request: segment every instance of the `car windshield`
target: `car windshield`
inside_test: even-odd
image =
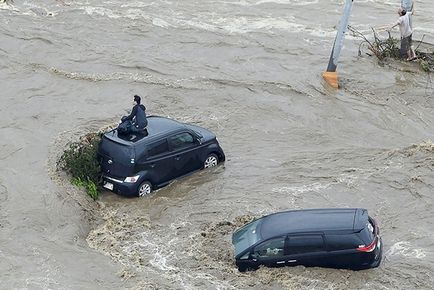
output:
[[[256,243],[261,239],[260,234],[258,230],[258,226],[262,221],[262,219],[259,219],[252,222],[246,225],[238,230],[234,233],[232,238],[232,242],[235,247],[235,255],[237,256],[238,255]]]

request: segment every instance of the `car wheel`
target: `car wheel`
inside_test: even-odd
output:
[[[246,272],[247,271],[247,267],[245,266],[239,266],[238,268],[239,272]]]
[[[254,271],[258,269],[259,268],[255,266],[251,267],[253,266],[241,265],[243,266],[238,266],[239,273],[240,272]]]
[[[138,196],[141,197],[148,195],[152,192],[152,184],[150,182],[146,181],[145,181],[139,186],[138,191]]]
[[[204,168],[208,168],[216,166],[218,163],[218,159],[217,155],[212,153],[213,154],[208,155],[205,161],[204,162]]]

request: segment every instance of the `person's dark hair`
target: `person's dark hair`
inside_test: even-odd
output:
[[[402,9],[401,14],[402,16],[406,15],[407,11],[404,9]]]
[[[141,97],[138,95],[134,95],[134,101],[138,104],[142,103],[141,102]]]

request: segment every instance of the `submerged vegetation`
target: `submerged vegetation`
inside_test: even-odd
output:
[[[95,200],[99,197],[99,192],[98,185],[100,182],[101,175],[100,171],[100,167],[97,160],[97,152],[98,144],[101,139],[101,133],[89,133],[82,137],[79,141],[71,143],[67,149],[65,150],[58,163],[58,167],[71,175],[72,179],[72,184],[84,188],[89,196]]]
[[[362,43],[359,46],[359,57],[362,53],[362,47],[367,45],[367,49],[371,52],[366,52],[367,55],[371,56],[373,55],[377,57],[380,62],[386,59],[386,58],[401,59],[400,50],[400,40],[391,36],[390,31],[387,38],[381,38],[373,28],[373,39],[369,40],[365,35],[358,31],[353,27],[349,26],[349,30],[352,32],[354,36],[359,37],[363,39]],[[422,70],[429,73],[434,72],[434,52],[424,52],[418,49],[423,42],[423,37],[421,41],[413,41],[417,58],[416,62],[418,62]]]

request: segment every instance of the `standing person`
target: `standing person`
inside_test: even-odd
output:
[[[146,108],[141,102],[141,97],[137,95],[134,95],[134,105],[131,112],[128,116],[125,116],[121,118],[122,123],[118,127],[119,132],[124,134],[133,133],[143,132],[146,128],[148,123],[146,117]]]
[[[401,37],[401,50],[400,48],[401,57],[407,56],[407,60],[412,60],[416,58],[416,56],[414,50],[412,46],[412,30],[410,26],[410,17],[412,13],[411,11],[407,11],[401,7],[398,10],[399,18],[393,25],[390,29],[394,28],[394,27],[399,25]]]

